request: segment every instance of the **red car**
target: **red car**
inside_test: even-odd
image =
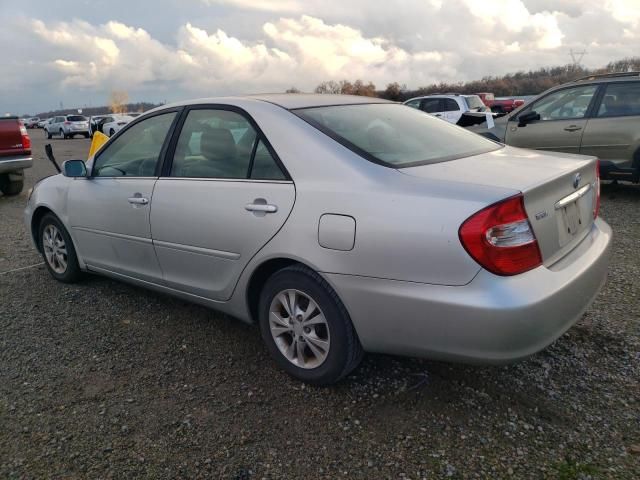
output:
[[[22,191],[24,182],[24,176],[23,169],[32,167],[31,146],[31,141],[26,129],[17,117],[0,117],[0,191],[5,195],[17,195]]]
[[[482,100],[486,106],[496,113],[508,113],[514,110],[524,104],[525,100],[519,98],[505,97],[495,97],[493,93],[487,92],[480,93],[476,93]]]

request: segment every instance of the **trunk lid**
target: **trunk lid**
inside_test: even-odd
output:
[[[23,142],[21,128],[24,128],[17,117],[0,117],[0,156],[5,156],[16,155],[24,153],[27,151],[23,146]]]
[[[556,262],[577,245],[587,234],[594,220],[593,215],[597,189],[596,158],[562,153],[526,150],[506,146],[499,150],[479,155],[441,163],[401,169],[402,173],[436,180],[460,182],[519,190],[523,193],[526,212],[539,244],[544,264],[548,266]]]

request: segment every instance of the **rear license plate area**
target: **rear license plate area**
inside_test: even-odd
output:
[[[563,246],[569,243],[588,226],[588,220],[584,215],[584,203],[582,206],[580,200],[562,206],[556,213],[556,217],[558,221],[559,237],[560,246]]]

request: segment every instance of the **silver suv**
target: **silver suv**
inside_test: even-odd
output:
[[[45,125],[44,129],[46,138],[51,139],[53,135],[58,135],[63,139],[72,138],[76,135],[83,135],[86,139],[90,136],[88,119],[85,116],[79,115],[54,116],[49,123]]]

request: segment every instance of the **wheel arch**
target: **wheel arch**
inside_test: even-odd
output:
[[[39,226],[41,222],[43,217],[48,213],[55,215],[59,218],[51,209],[45,206],[38,206],[34,211],[32,215],[31,220],[30,228],[33,241],[37,248],[41,253],[42,248],[38,233]]]

